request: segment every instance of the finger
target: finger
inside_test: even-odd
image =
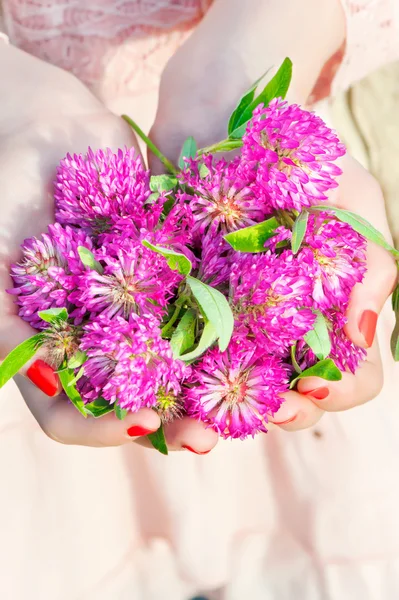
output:
[[[372,344],[374,338],[378,316],[387,299],[392,292],[397,280],[397,269],[395,261],[388,251],[369,241],[367,252],[367,270],[363,282],[356,285],[353,289],[347,314],[348,322],[345,328],[346,333],[354,343],[364,348],[369,348]],[[362,216],[381,232],[390,244],[392,241],[386,216],[383,194],[377,181],[356,161],[351,157],[345,157],[342,162],[343,172],[339,187],[334,192],[331,202]]]
[[[158,429],[160,425],[160,418],[153,409],[144,408],[136,413],[128,413],[124,420],[120,420],[112,413],[98,419],[88,417],[86,419],[72,406],[64,395],[53,398],[46,397],[40,390],[33,388],[28,381],[20,376],[16,376],[16,382],[24,397],[29,408],[41,427],[48,437],[63,444],[89,446],[97,447],[118,446],[133,441]]]
[[[284,401],[277,413],[273,417],[269,417],[269,421],[287,431],[295,431],[308,428],[316,424],[324,414],[324,410],[306,397],[295,391],[290,391],[283,395]]]
[[[298,384],[298,391],[302,394],[306,395],[316,406],[326,411],[333,412],[346,410],[365,403],[376,397],[381,391],[383,384],[383,372],[380,353],[377,338],[368,352],[367,360],[363,362],[355,374],[346,372],[342,374],[342,381],[328,382],[320,378],[312,377],[301,379]]]
[[[352,291],[347,314],[348,321],[345,327],[345,331],[348,336],[355,344],[364,348],[368,348],[372,346],[376,330],[378,316],[396,284],[397,278],[397,268],[394,260],[388,252],[375,244],[369,243],[367,253],[367,271],[362,282],[357,284]]]
[[[218,434],[213,430],[200,421],[188,417],[184,417],[169,424],[165,427],[165,435],[168,446],[171,450],[187,450],[197,454],[207,454],[215,447],[218,441]]]

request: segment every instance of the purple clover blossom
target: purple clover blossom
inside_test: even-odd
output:
[[[80,276],[85,270],[77,250],[80,245],[92,249],[91,239],[81,230],[61,226],[57,223],[53,225],[49,225],[47,234],[42,234],[40,238],[32,238],[25,240],[22,245],[23,259],[18,263],[11,266],[11,274],[15,287],[7,292],[16,296],[16,301],[19,306],[19,315],[33,327],[37,329],[47,328],[48,324],[41,320],[37,312],[53,308],[65,307],[69,310],[71,306],[68,295],[77,288]]]
[[[197,243],[207,231],[212,235],[219,233],[225,234],[238,229],[255,224],[264,219],[266,212],[266,204],[256,196],[253,190],[249,187],[247,179],[243,175],[244,170],[239,171],[240,158],[233,159],[229,164],[223,159],[215,162],[213,155],[204,157],[203,162],[206,169],[206,174],[201,176],[200,165],[197,161],[191,160],[188,166],[181,176],[182,183],[193,189],[193,195],[186,194],[182,196],[188,201],[194,217],[194,224],[193,233]]]
[[[336,219],[332,213],[326,212],[319,212],[315,214],[309,214],[307,228],[304,240],[302,244],[302,258],[304,263],[309,265],[309,270],[313,275],[313,288],[312,295],[315,302],[315,308],[326,309],[333,307],[338,310],[345,311],[348,305],[351,292],[356,283],[361,282],[367,269],[366,264],[366,250],[367,246],[365,238],[359,234],[348,224]],[[286,240],[291,241],[292,231],[284,227],[276,229],[276,235],[266,242],[268,248],[275,251],[277,244]]]
[[[101,316],[85,326],[80,348],[87,353],[88,359],[84,366],[84,378],[77,383],[84,398],[88,403],[100,396],[111,403],[117,402],[121,408],[135,412],[144,407],[155,407],[159,402],[163,403],[166,396],[181,396],[181,384],[190,373],[190,369],[181,361],[174,359],[169,342],[162,339],[158,320],[152,316],[140,317],[132,312],[128,321],[118,316],[111,319]]]
[[[333,162],[345,154],[345,148],[336,135],[321,119],[313,113],[302,109],[297,105],[290,105],[280,99],[275,99],[265,108],[261,106],[256,109],[243,137],[242,162],[253,165],[255,179],[253,185],[255,196],[263,199],[277,209],[289,210],[294,209],[298,210],[326,199],[326,192],[337,186],[336,177],[341,174],[341,169]]]
[[[121,150],[114,154],[110,149],[93,151],[90,147],[86,155],[67,155],[61,162],[58,168],[55,184],[56,217],[60,223],[76,225],[86,229],[91,232],[98,233],[112,228],[114,222],[121,218],[132,220],[139,224],[146,219],[147,211],[145,204],[151,193],[149,186],[149,172],[144,169],[141,159],[134,148]]]
[[[234,256],[236,254],[229,244],[224,240],[222,234],[215,236],[207,235],[202,238],[202,252],[198,278],[202,281],[213,287],[217,287],[228,282],[230,274],[230,266]]]
[[[305,238],[305,252],[307,247],[312,251],[309,259],[312,263],[312,269],[315,275],[313,290],[313,297],[319,308],[326,309],[333,307],[342,310],[347,308],[351,291],[356,283],[362,282],[366,268],[366,242],[365,238],[353,230],[351,226],[334,218],[331,214],[322,212],[316,215],[310,215]]]
[[[188,414],[199,419],[210,426],[224,438],[236,438],[243,439],[261,432],[267,432],[268,416],[273,416],[278,410],[282,402],[280,395],[288,390],[287,370],[276,356],[264,355],[260,357],[253,350],[242,351],[235,340],[224,353],[214,348],[207,352],[192,371],[186,392]]]
[[[176,272],[170,269],[164,257],[146,248],[141,244],[125,238],[120,239],[116,237],[113,243],[103,247],[95,253],[96,259],[105,266],[102,274],[94,270],[88,271],[80,278],[80,290],[74,297],[74,302],[78,307],[83,306],[93,315],[101,313],[107,317],[120,316],[127,318],[133,313],[137,313],[141,315],[151,314],[160,317],[164,314],[168,301],[175,293],[182,277]]]
[[[312,275],[307,264],[303,260],[302,252],[295,256],[287,249],[279,256],[268,251],[262,254],[246,254],[238,255],[231,268],[230,285],[230,298],[236,321],[237,332],[240,336],[247,335],[254,339],[256,344],[266,352],[284,355],[288,348],[312,329],[316,317],[311,309]]]

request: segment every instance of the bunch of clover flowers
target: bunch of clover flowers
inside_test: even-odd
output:
[[[315,375],[336,381],[344,370],[355,372],[366,352],[353,344],[345,334],[346,314],[351,291],[364,277],[366,241],[360,231],[360,221],[324,204],[329,190],[336,187],[340,169],[335,162],[346,152],[335,133],[316,115],[265,93],[271,88],[286,93],[290,63],[285,61],[271,85],[255,96],[255,87],[240,101],[229,122],[229,138],[213,146],[199,151],[191,137],[184,144],[178,169],[169,162],[132,121],[127,119],[169,169],[169,175],[152,176],[132,149],[88,151],[85,155],[68,155],[59,165],[55,186],[55,223],[43,236],[24,241],[21,261],[12,267],[13,290],[20,316],[39,331],[25,348],[27,359],[43,344],[53,366],[57,368],[67,396],[85,416],[99,417],[113,410],[118,418],[147,406],[159,412],[163,424],[187,414],[204,422],[225,438],[245,438],[267,430],[268,419],[278,411],[286,391],[295,386],[297,378]],[[219,158],[217,153],[235,150],[234,159]],[[12,372],[0,366],[0,385]],[[160,430],[156,445],[164,451]]]

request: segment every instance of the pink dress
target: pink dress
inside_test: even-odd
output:
[[[392,319],[388,306],[379,319],[379,338],[383,353],[386,384],[380,396],[371,403],[351,411],[326,415],[316,428],[293,434],[276,431],[244,443],[221,442],[206,458],[182,452],[166,458],[132,444],[123,448],[97,449],[61,446],[44,437],[11,382],[5,392],[0,413],[0,478],[3,483],[0,498],[0,598],[8,600],[187,600],[192,595],[212,591],[212,598],[227,600],[394,600],[399,598],[399,488],[396,476],[399,451],[397,385],[398,367],[392,362],[388,348]],[[3,0],[4,27],[15,45],[74,72],[117,112],[127,107],[139,122],[152,122],[159,76],[167,59],[201,17],[211,2],[196,0]],[[394,3],[384,0],[347,1],[348,33],[345,56],[331,85],[335,90],[392,58],[396,47]],[[331,82],[325,76],[318,90],[329,89]]]

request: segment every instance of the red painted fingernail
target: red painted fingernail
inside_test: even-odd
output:
[[[377,313],[371,310],[365,310],[362,315],[359,324],[359,329],[366,343],[367,347],[371,347],[374,339],[378,317]]]
[[[321,387],[304,393],[304,395],[313,397],[314,398],[318,400],[323,400],[327,398],[329,394],[329,389],[326,387]]]
[[[59,391],[59,379],[56,373],[52,367],[42,360],[38,359],[30,366],[27,372],[27,377],[42,391],[49,396],[53,396]]]
[[[202,452],[200,452],[187,445],[183,445],[182,447],[187,450],[191,452],[199,455],[203,455],[208,454],[211,450],[206,451]]]
[[[137,437],[147,435],[154,432],[155,431],[141,426],[136,425],[131,427],[127,430],[127,434],[131,437]]]
[[[275,425],[284,425],[292,422],[297,419],[297,415],[294,415],[294,416],[288,419],[281,422],[274,422]]]

